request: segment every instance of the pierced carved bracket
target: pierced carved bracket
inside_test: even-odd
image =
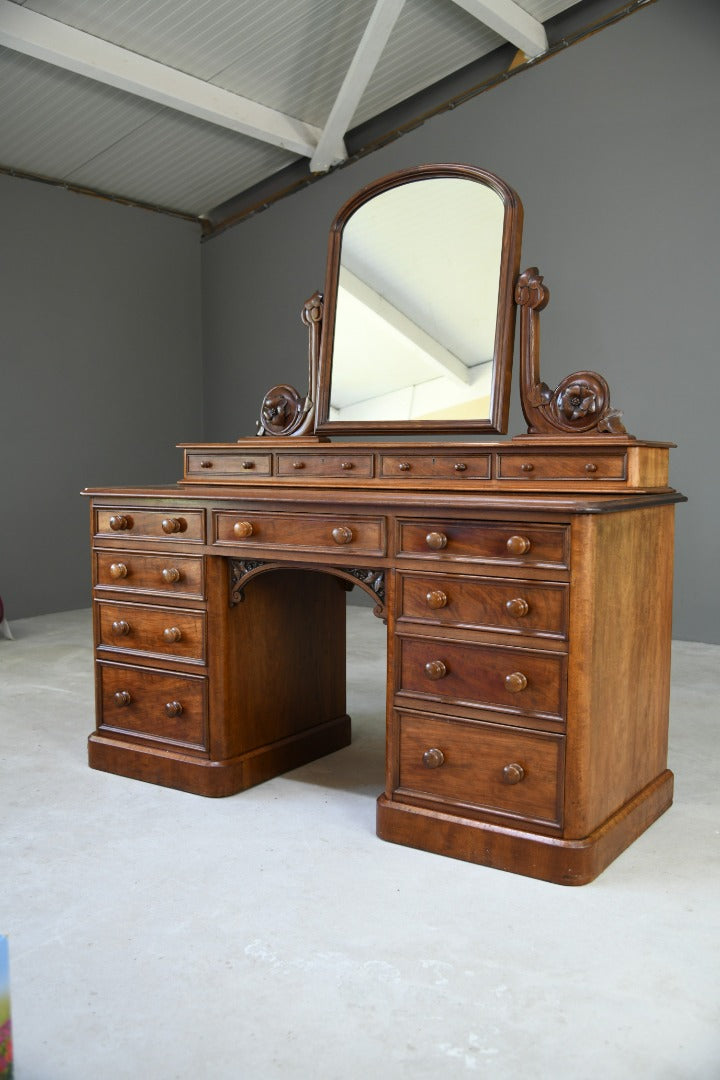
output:
[[[541,380],[539,371],[540,313],[549,303],[550,293],[536,267],[530,267],[518,277],[515,292],[515,300],[520,309],[520,351],[521,371],[520,384],[522,409],[528,425],[528,434],[593,434],[604,433],[616,435],[626,434],[621,411],[611,408],[609,388],[605,379],[596,372],[580,371],[567,376],[553,391]]]
[[[327,573],[339,579],[349,588],[359,585],[377,601],[372,613],[379,618],[387,619],[384,570],[375,568],[353,568],[329,566],[318,566],[295,562],[284,562],[265,560],[248,560],[230,559],[230,594],[229,603],[231,607],[244,601],[244,587],[254,577],[271,570],[292,569],[302,569],[315,572]]]
[[[299,436],[311,434],[314,430],[320,341],[323,315],[323,296],[317,291],[305,304],[301,316],[302,322],[308,329],[308,392],[304,399],[292,385],[280,384],[271,388],[263,398],[257,434],[275,436]]]

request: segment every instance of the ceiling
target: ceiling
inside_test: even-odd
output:
[[[344,135],[510,42],[522,62],[543,55],[549,47],[543,23],[576,4],[572,0],[230,0],[0,0],[0,169],[37,177],[199,219],[209,219],[215,209],[294,164],[308,177],[325,172],[347,158]]]

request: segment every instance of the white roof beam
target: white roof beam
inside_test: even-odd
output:
[[[200,119],[307,157],[312,156],[321,134],[321,129],[191,76],[5,0],[0,0],[0,45]]]
[[[383,51],[404,4],[404,0],[378,0],[329,115],[316,149],[310,160],[310,171],[315,172],[325,172],[333,165],[346,160],[347,154],[343,139],[362,96]]]
[[[547,52],[549,45],[543,24],[528,13],[512,0],[454,0],[455,3],[519,49],[530,59]]]

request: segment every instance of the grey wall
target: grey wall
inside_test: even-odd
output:
[[[200,357],[200,255],[198,227],[176,219],[73,194],[62,189],[0,175],[0,532],[0,589],[10,619],[89,605],[90,596],[88,505],[78,492],[87,485],[172,483],[183,474],[176,442],[200,437],[202,420],[202,369]]]
[[[468,161],[496,171],[518,190],[525,204],[524,265],[538,264],[553,292],[543,325],[542,377],[554,385],[573,370],[597,369],[609,379],[614,404],[624,411],[628,430],[637,436],[678,441],[672,460],[672,482],[691,498],[678,509],[675,637],[719,642],[718,585],[720,474],[715,428],[720,387],[716,331],[715,260],[720,249],[720,215],[718,211],[720,84],[716,55],[720,34],[720,6],[713,0],[662,0],[409,134],[203,245],[204,354],[206,398],[205,437],[217,441],[252,433],[261,396],[272,384],[288,381],[306,389],[305,334],[297,316],[304,300],[323,283],[326,238],[330,220],[343,201],[363,184],[397,168],[428,161]],[[517,399],[511,411],[511,432],[524,430]]]

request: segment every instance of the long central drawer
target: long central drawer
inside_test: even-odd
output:
[[[340,511],[335,515],[280,513],[250,510],[246,511],[214,511],[213,516],[213,543],[236,547],[262,547],[263,551],[313,551],[382,556],[386,550],[386,530],[384,517],[354,517]]]

